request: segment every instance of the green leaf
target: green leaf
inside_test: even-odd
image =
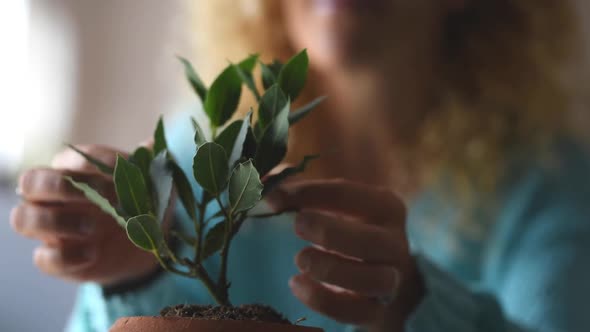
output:
[[[242,126],[244,120],[236,120],[229,125],[216,137],[214,141],[218,144],[222,146],[226,152],[227,155],[229,155],[233,149],[234,144]]]
[[[195,131],[195,134],[194,138],[195,144],[199,147],[207,141],[206,137],[202,129],[196,120],[197,119],[191,118],[192,124]]]
[[[234,65],[234,67],[240,78],[245,84],[248,88],[253,94],[255,96],[256,100],[260,100],[260,95],[257,89],[252,76],[251,74],[246,72],[239,67],[238,65]]]
[[[188,214],[191,218],[192,221],[196,220],[196,200],[190,183],[185,173],[176,162],[170,160],[170,166],[172,169],[172,173],[173,179],[178,196]]]
[[[249,111],[243,121],[239,132],[237,136],[232,150],[229,156],[229,163],[230,167],[233,167],[235,163],[239,161],[243,154],[245,142],[250,128],[251,128],[251,120],[253,112]]]
[[[225,218],[225,211],[221,209],[219,209],[216,213],[212,215],[207,217],[205,221],[205,223],[207,223],[213,221],[214,219],[221,218]]]
[[[290,125],[292,125],[303,119],[306,116],[316,107],[323,102],[326,98],[326,96],[322,96],[315,99],[311,102],[300,108],[294,111],[289,114],[289,121]]]
[[[199,148],[193,162],[193,170],[196,181],[208,192],[213,195],[219,194],[224,188],[227,183],[227,179],[229,171],[228,166],[228,161],[226,153],[223,147],[216,143],[211,142],[207,142]]]
[[[254,135],[252,126],[249,126],[248,130],[244,144],[242,154],[242,158],[247,159],[251,159],[255,158],[256,153],[258,146],[255,135]]]
[[[171,236],[183,242],[189,246],[191,247],[195,247],[198,241],[198,239],[194,237],[188,235],[182,232],[173,230],[169,232]]]
[[[146,184],[140,169],[136,166],[119,155],[116,162],[114,174],[114,180],[116,192],[121,206],[126,213],[131,216],[135,216],[143,214],[148,214],[152,212],[151,200],[147,188]]]
[[[145,214],[130,218],[126,225],[126,231],[129,239],[138,247],[146,251],[156,253],[164,251],[166,247],[166,245],[162,231],[158,222],[152,215]]]
[[[261,68],[263,85],[264,89],[269,89],[270,87],[278,82],[278,77],[283,65],[280,61],[274,59],[274,62],[268,65],[261,62],[260,63]]]
[[[225,235],[225,230],[227,221],[223,221],[218,223],[209,230],[206,236],[201,255],[201,261],[203,261],[215,253],[219,251],[223,248],[224,239]]]
[[[229,120],[236,110],[238,106],[241,95],[241,87],[242,81],[234,66],[230,64],[216,79],[213,83],[207,94],[204,105],[204,108],[210,120],[213,127],[219,127]]]
[[[130,161],[131,162],[141,169],[145,169],[149,171],[149,166],[153,159],[153,156],[151,151],[145,147],[139,147],[131,154],[129,162]],[[146,172],[146,174],[148,173],[150,172]]]
[[[154,155],[158,155],[163,150],[167,149],[167,145],[165,135],[165,131],[162,117],[161,116],[158,122],[157,127],[154,133],[154,140],[153,151]]]
[[[257,121],[253,128],[252,132],[257,142],[261,140],[262,136],[264,133],[262,126],[259,121]]]
[[[167,151],[164,150],[155,157],[152,162],[149,169],[150,180],[153,185],[153,195],[154,205],[156,209],[156,215],[161,223],[164,219],[165,213],[169,205],[173,182],[172,172],[168,165]]]
[[[271,176],[267,177],[264,182],[264,188],[262,194],[264,196],[273,189],[284,180],[291,176],[295,175],[304,171],[309,163],[310,162],[320,157],[317,155],[311,155],[309,156],[305,156],[303,160],[297,166],[291,167],[286,168],[279,173]]]
[[[274,85],[266,91],[261,100],[259,106],[258,123],[262,130],[263,130],[271,123],[274,118],[285,106],[288,101],[286,96],[278,85]]]
[[[241,62],[237,65],[235,67],[236,70],[241,79],[255,96],[256,100],[260,100],[260,95],[257,88],[253,78],[252,72],[258,60],[259,56],[257,55],[252,55]]]
[[[113,167],[110,166],[82,151],[73,145],[71,144],[67,144],[68,147],[76,152],[86,159],[87,161],[93,165],[101,172],[107,175],[112,176],[114,171]]]
[[[262,135],[255,157],[255,165],[261,175],[265,175],[282,161],[285,156],[287,151],[289,123],[288,118],[290,103],[288,102],[282,110],[277,115]]]
[[[251,208],[260,201],[263,188],[263,186],[260,180],[260,176],[253,164],[251,160],[238,165],[234,170],[230,178],[228,187],[230,207],[231,207],[231,214],[241,212]]]
[[[229,154],[229,158],[228,163],[229,168],[233,168],[236,162],[238,162],[242,156],[243,151],[246,138],[250,127],[252,112],[249,112],[246,116],[242,122],[239,132],[235,139],[234,145]]]
[[[280,86],[289,97],[291,101],[295,100],[302,90],[305,84],[307,78],[309,61],[307,51],[303,49],[303,51],[291,58],[282,68],[278,77],[278,82]]]
[[[137,166],[141,171],[147,186],[149,192],[151,191],[150,170],[150,165],[153,159],[153,156],[151,151],[144,147],[139,147],[134,151],[129,160],[131,162]]]
[[[74,187],[82,192],[88,200],[97,206],[103,211],[109,215],[114,218],[121,227],[125,227],[126,223],[125,219],[117,213],[117,211],[110,203],[110,202],[95,190],[86,184],[84,183],[77,182],[70,177],[66,176],[65,179],[71,183]]]
[[[239,120],[234,122],[221,133],[216,139],[216,143],[220,144],[224,149],[229,157],[228,162],[228,167],[232,169],[236,162],[241,159],[251,120],[252,112],[249,112],[246,116],[244,120]]]
[[[186,59],[182,57],[177,57],[182,63],[184,67],[186,77],[195,92],[203,102],[205,100],[207,93],[207,89],[202,81],[194,69],[191,63]]]
[[[253,72],[254,69],[257,63],[259,58],[259,54],[253,54],[248,57],[240,62],[238,65],[241,69],[247,72]]]

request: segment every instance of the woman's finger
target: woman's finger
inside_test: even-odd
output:
[[[77,171],[81,172],[98,173],[98,169],[93,164],[89,162],[81,155],[72,149],[68,148],[58,153],[53,159],[51,163],[52,168]],[[109,166],[114,166],[117,158],[117,154],[125,155],[123,152],[114,150],[106,146],[96,145],[76,145],[76,148]]]
[[[47,168],[39,168],[26,171],[19,179],[19,184],[18,189],[20,193],[26,200],[34,202],[85,202],[87,201],[83,194],[77,189],[72,186],[64,177],[69,176],[77,181],[85,183],[100,193],[108,199],[113,201],[116,196],[112,180],[94,173],[88,173],[65,170],[58,170]]]
[[[289,282],[290,287],[295,297],[312,309],[333,319],[343,323],[364,326],[370,325],[384,315],[385,308],[377,302],[365,297],[347,292],[341,292],[330,288],[324,285],[305,274],[294,276]]]
[[[49,240],[54,241],[60,239],[86,239],[96,234],[97,232],[98,219],[105,219],[101,213],[92,206],[85,205],[59,205],[39,204],[27,202],[23,202],[12,210],[10,218],[10,222],[14,230],[24,236],[45,241]]]
[[[79,244],[71,244],[67,246],[57,247],[41,246],[35,249],[33,256],[34,264],[42,271],[47,274],[55,276],[66,276],[74,274],[87,268],[95,262],[97,257],[97,249],[87,243],[80,242]]]
[[[408,252],[408,246],[404,234],[404,229],[401,227],[396,230],[391,230],[378,226],[356,222],[322,212],[305,210],[298,213],[295,222],[295,231],[298,236],[304,239],[331,251],[335,251],[347,256],[358,258],[368,262],[397,265],[401,263],[396,257]]]
[[[399,272],[394,266],[386,265],[370,264],[353,260],[316,248],[310,247],[304,249],[297,255],[295,260],[297,265],[301,272],[305,273],[315,280],[337,286],[369,297],[384,296],[388,296],[392,294],[398,286],[400,279]]]
[[[268,201],[276,210],[297,209],[311,209],[328,211],[336,213],[355,216],[365,220],[370,220],[375,223],[384,224],[391,222],[404,222],[406,215],[405,205],[392,191],[363,184],[338,179],[336,180],[324,180],[302,181],[287,183],[283,185],[268,196]]]

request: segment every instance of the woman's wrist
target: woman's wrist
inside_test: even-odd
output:
[[[366,330],[372,332],[404,331],[405,326],[407,321],[415,311],[422,301],[426,293],[426,287],[422,275],[415,262],[412,262],[409,268],[405,268],[396,296],[385,312],[385,316],[381,320],[376,326],[370,327]]]
[[[107,285],[102,285],[102,292],[104,297],[107,298],[114,296],[137,291],[149,286],[156,280],[162,276],[164,271],[159,265],[155,265],[153,270],[143,275],[133,278],[121,281],[113,284]]]

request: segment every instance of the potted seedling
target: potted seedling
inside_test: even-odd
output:
[[[206,137],[200,123],[192,119],[195,132],[194,139],[197,147],[193,159],[193,172],[189,175],[185,174],[168,148],[162,119],[158,122],[152,148],[139,147],[128,157],[118,156],[114,168],[104,164],[71,146],[102,172],[112,176],[117,194],[117,203],[111,203],[88,185],[68,178],[72,185],[83,192],[89,200],[115,219],[136,246],[153,254],[165,271],[196,279],[204,285],[218,306],[193,306],[181,305],[164,309],[160,317],[126,317],[117,321],[110,331],[188,331],[261,331],[320,331],[316,329],[292,324],[273,310],[263,305],[232,306],[229,295],[230,282],[227,277],[228,256],[233,240],[250,215],[250,210],[275,186],[285,179],[302,171],[315,156],[308,156],[299,164],[275,174],[268,173],[284,159],[287,149],[289,127],[300,120],[322,101],[323,96],[292,112],[292,104],[301,92],[307,77],[308,59],[306,51],[302,51],[284,64],[276,60],[270,64],[263,64],[255,54],[236,64],[230,63],[207,89],[188,60],[180,58],[190,85],[201,100],[208,119],[211,135]],[[172,204],[171,196],[177,197],[193,223],[192,231],[186,233],[169,230],[164,220]],[[241,119],[228,123],[235,113],[241,98],[243,85],[250,91],[257,101],[256,120],[253,124],[253,109]],[[181,257],[171,244],[172,238],[193,248],[191,257]],[[203,261],[214,255],[219,255],[220,269],[215,273],[204,268]],[[213,217],[205,215],[205,207],[215,203],[219,211]],[[200,186],[202,194],[195,197],[189,176]],[[261,79],[255,79],[254,68],[260,66]],[[207,225],[214,219],[221,220],[215,224]],[[262,82],[262,93],[256,82]]]

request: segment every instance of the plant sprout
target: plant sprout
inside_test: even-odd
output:
[[[236,64],[230,63],[213,82],[210,87],[206,87],[188,60],[179,58],[184,67],[186,77],[195,93],[200,98],[209,121],[211,137],[206,137],[199,123],[192,119],[195,132],[194,139],[197,146],[193,160],[193,178],[202,189],[200,197],[195,197],[188,175],[183,172],[176,159],[168,150],[163,122],[161,117],[154,133],[154,143],[152,148],[139,147],[128,158],[118,155],[114,168],[71,146],[99,170],[113,177],[117,198],[116,204],[112,204],[98,192],[86,184],[67,178],[73,186],[82,191],[89,200],[115,219],[136,246],[153,254],[164,270],[201,281],[219,305],[231,305],[228,293],[230,284],[227,278],[228,255],[232,241],[249,215],[249,211],[275,186],[285,179],[304,170],[307,164],[318,156],[307,156],[296,166],[287,168],[277,174],[269,175],[269,171],[283,160],[287,151],[289,127],[303,118],[325,98],[320,97],[299,109],[291,111],[292,104],[303,89],[308,74],[308,57],[305,49],[284,64],[276,60],[270,64],[263,64],[255,54]],[[190,232],[165,231],[164,220],[170,204],[173,189],[194,225]],[[244,84],[257,100],[257,122],[252,123],[253,109],[245,117],[226,124],[234,115],[239,105]],[[193,257],[179,257],[169,246],[171,236],[176,238],[192,248]],[[220,271],[216,277],[202,265],[205,260],[216,254],[220,255]],[[218,213],[207,218],[205,211],[207,205],[212,202],[218,205]],[[259,80],[264,90],[259,92],[253,72],[257,64],[261,67]],[[218,223],[209,225],[215,219],[222,219]],[[265,177],[264,185],[260,177]]]

